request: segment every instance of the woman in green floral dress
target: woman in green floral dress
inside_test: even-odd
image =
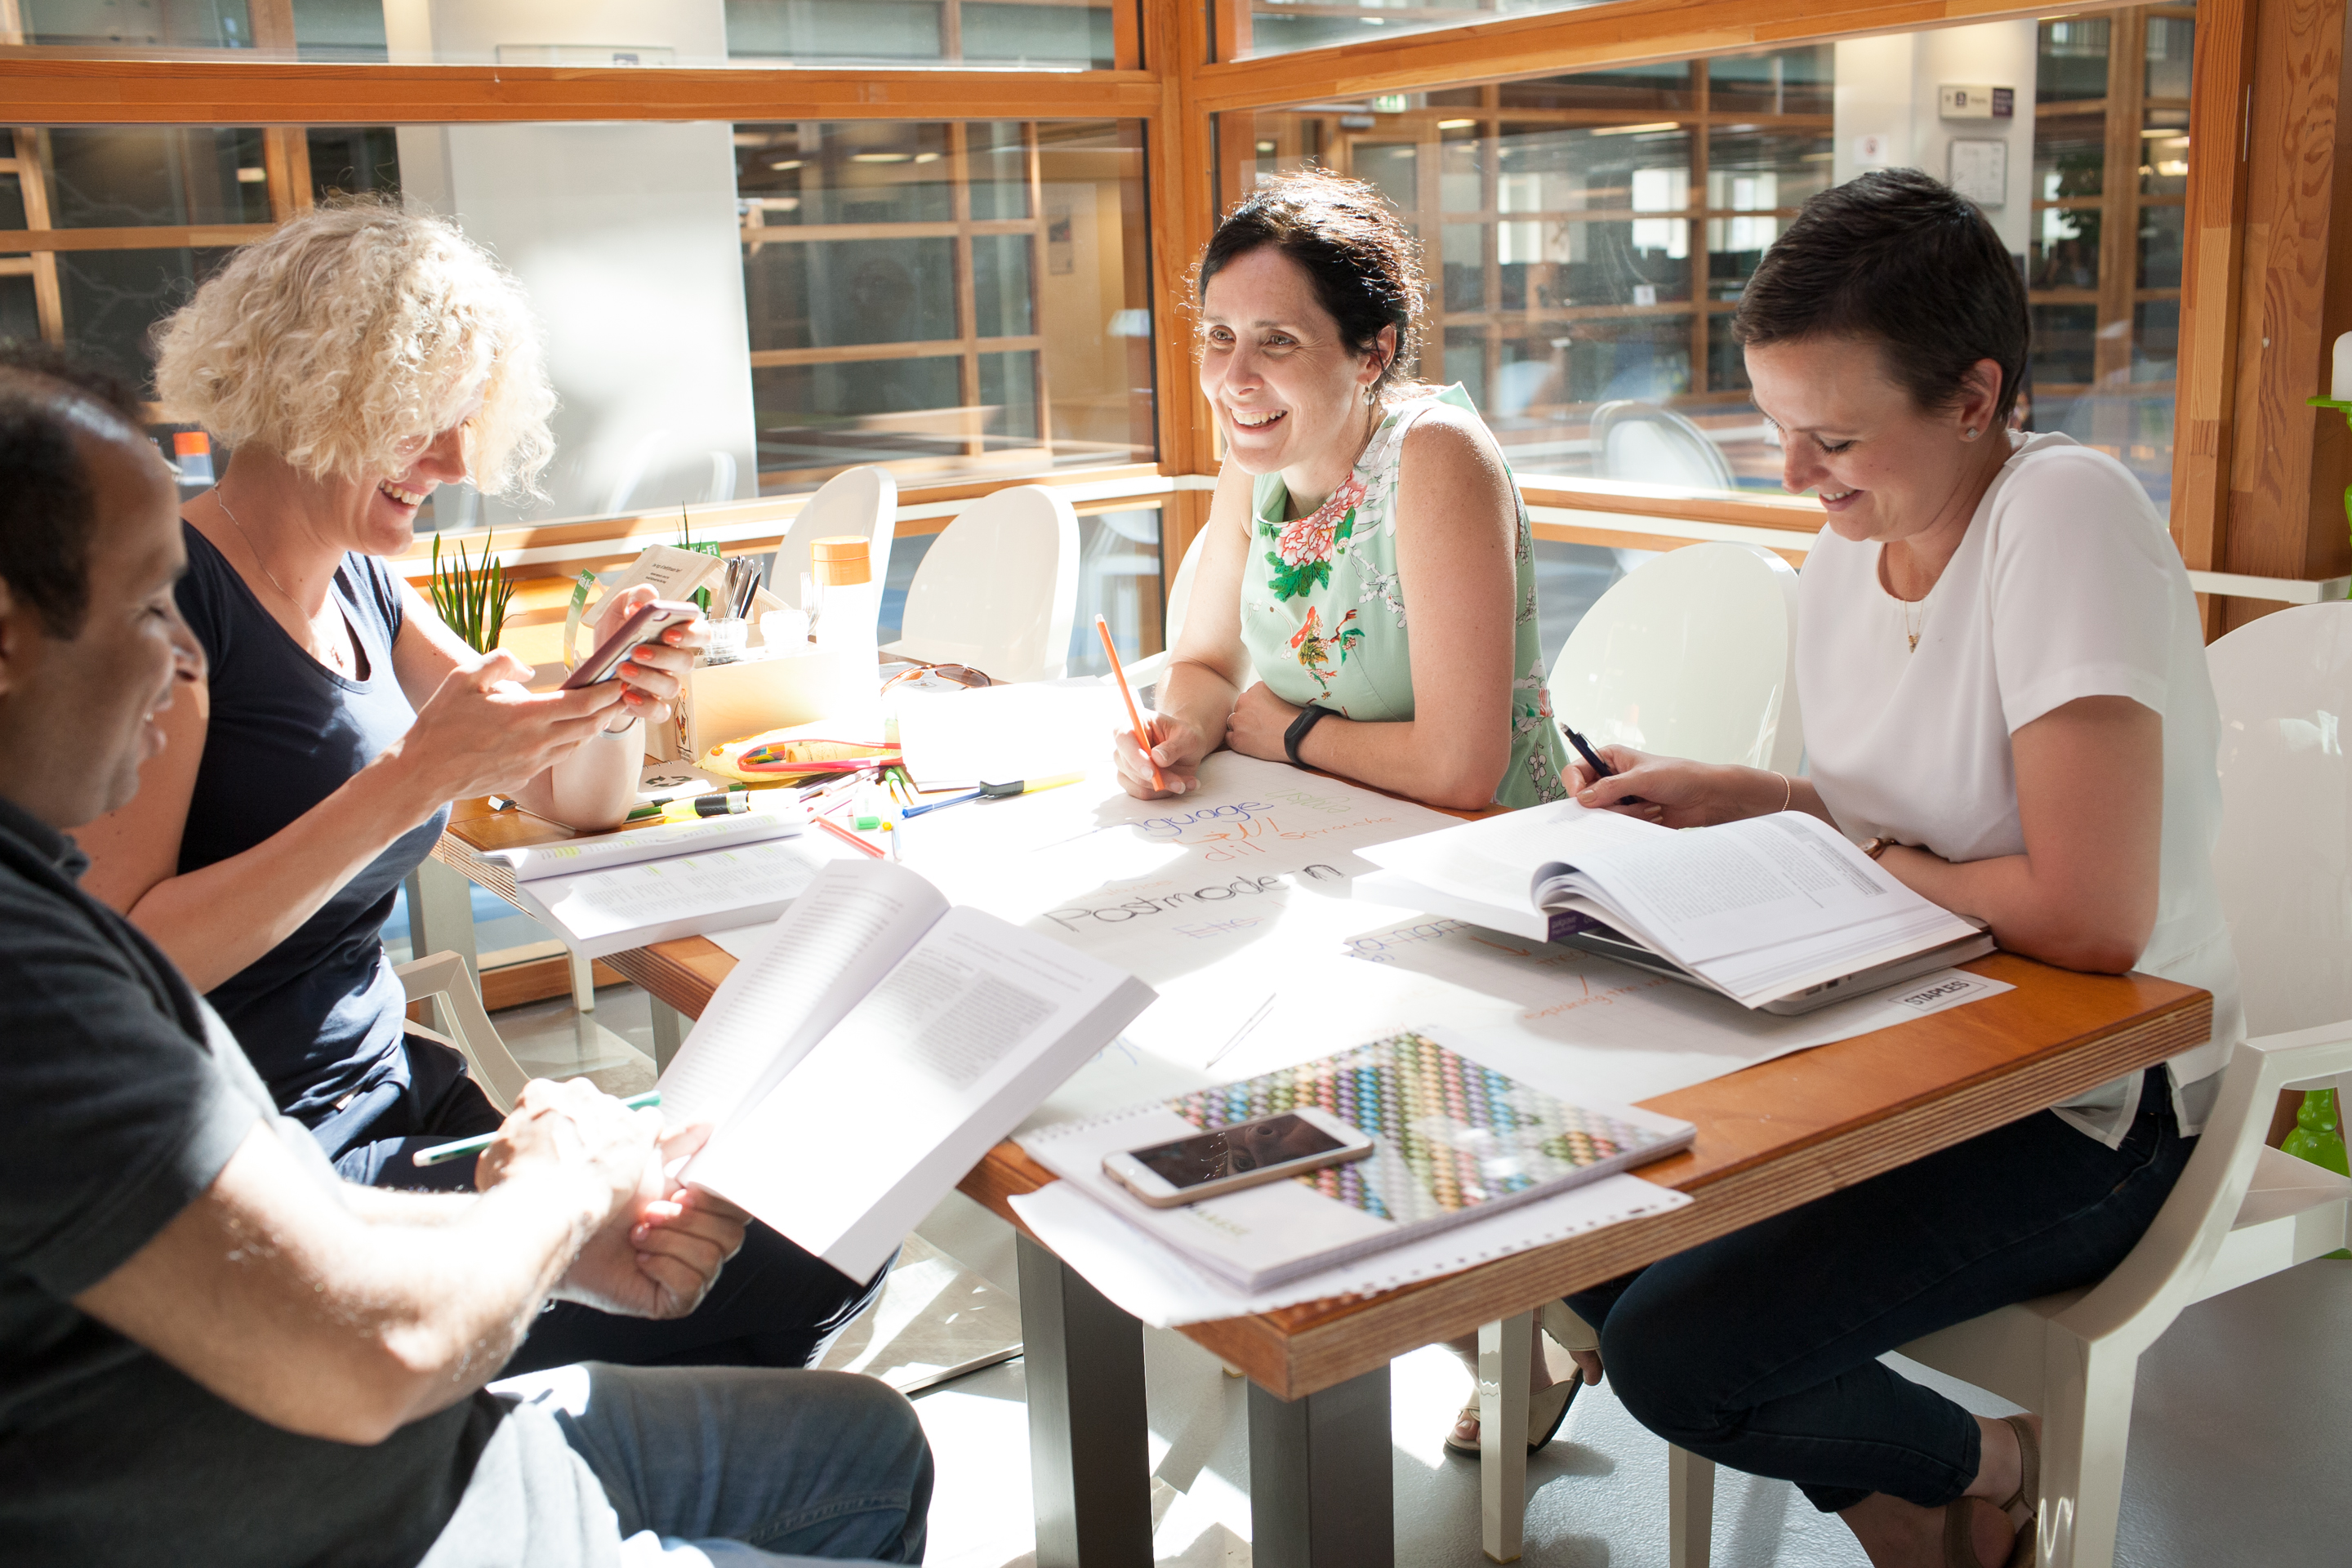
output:
[[[1495,441],[1458,387],[1441,390],[1412,383],[1423,284],[1414,242],[1371,187],[1315,169],[1266,180],[1222,222],[1200,265],[1200,377],[1227,447],[1190,608],[1147,729],[1167,794],[1196,787],[1199,759],[1222,744],[1255,757],[1297,762],[1443,806],[1523,805],[1564,796],[1562,740],[1552,715],[1538,643],[1528,518]],[[1117,748],[1123,782],[1138,796],[1159,794],[1141,747],[1130,734]]]

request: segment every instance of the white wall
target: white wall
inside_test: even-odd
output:
[[[546,329],[550,369],[561,403],[554,423],[558,454],[541,484],[551,499],[519,509],[499,501],[479,502],[479,521],[562,517],[756,495],[754,426],[730,128],[727,122],[415,127],[397,132],[404,191],[410,204],[452,216],[522,280]],[[558,5],[541,0],[385,0],[391,58],[496,58],[499,52],[593,46],[674,49],[680,59],[724,51],[722,0],[645,6],[594,0]],[[714,452],[731,459],[734,476],[722,495],[714,495]],[[438,519],[444,528],[470,521],[460,501]]]
[[[1941,180],[1948,177],[1948,144],[1956,138],[2006,141],[2008,148],[2007,197],[2001,205],[1984,209],[2011,253],[2026,255],[2030,237],[2037,24],[2026,19],[1837,43],[1835,59],[1833,174],[1840,184],[1873,166],[1916,167]],[[2016,114],[2009,120],[1943,120],[1939,114],[1938,88],[1947,82],[2014,88]],[[1858,143],[1871,134],[1882,138],[1884,149],[1879,166],[1859,161]]]

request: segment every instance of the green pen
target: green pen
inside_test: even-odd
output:
[[[420,1167],[436,1166],[479,1152],[494,1141],[498,1134],[492,1133],[437,1145],[415,1152],[412,1157],[415,1165]],[[622,1103],[630,1110],[656,1107],[661,1103],[659,1090],[652,1090],[626,1099]]]

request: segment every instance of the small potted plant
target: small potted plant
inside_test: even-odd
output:
[[[489,549],[494,533],[485,536],[483,553],[478,565],[469,556],[463,542],[453,542],[454,564],[444,569],[441,560],[442,542],[437,534],[433,542],[430,597],[436,610],[459,637],[478,653],[486,654],[497,648],[515,586]]]

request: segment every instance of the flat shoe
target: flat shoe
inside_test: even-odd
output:
[[[2039,1474],[2040,1459],[2038,1436],[2031,1422],[2021,1415],[2001,1418],[2017,1435],[2021,1452],[2021,1481],[2018,1489],[1997,1506],[2006,1517],[2010,1510],[2021,1504],[2029,1510],[2028,1521],[2017,1531],[2016,1541],[2003,1568],[2033,1568],[2038,1541]]]
[[[1944,1568],[1983,1568],[1973,1545],[1973,1516],[1978,1510],[1994,1508],[1993,1504],[1976,1497],[1965,1496],[1944,1507],[1943,1546]],[[2005,1562],[2015,1563],[2013,1555]],[[2025,1532],[2020,1532],[2021,1539],[2026,1539]]]
[[[1534,1392],[1529,1395],[1528,1445],[1528,1454],[1534,1455],[1554,1439],[1582,1383],[1580,1377]],[[1483,1453],[1481,1442],[1462,1442],[1449,1430],[1444,1445],[1451,1451],[1475,1457]],[[1457,1427],[1463,1420],[1480,1420],[1480,1405],[1475,1398],[1457,1416]]]

